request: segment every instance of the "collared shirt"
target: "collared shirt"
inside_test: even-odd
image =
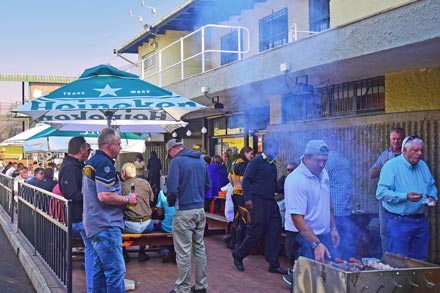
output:
[[[352,170],[350,162],[338,151],[330,151],[328,156],[328,160],[325,167],[328,173],[330,181],[330,194],[334,210],[334,216],[347,216],[351,215],[352,211],[352,193],[353,189],[352,180]]]
[[[125,205],[111,205],[101,202],[98,198],[98,192],[113,192],[120,195],[122,194],[121,187],[121,182],[116,174],[116,170],[114,166],[114,161],[102,151],[98,150],[94,156],[90,158],[83,170],[83,184],[82,191],[84,200],[83,221],[87,236],[90,237],[105,229],[112,227],[117,227],[123,230],[124,226],[123,214]]]
[[[378,168],[383,166],[386,161],[400,155],[400,153],[399,153],[395,155],[391,148],[392,147],[388,148],[381,153],[378,158],[374,164],[371,168],[370,171],[373,169]]]
[[[285,195],[285,204],[286,208],[285,215],[285,229],[288,231],[298,232],[298,229],[293,225],[291,214],[304,215],[304,219],[316,235],[326,234],[330,232],[330,200],[329,179],[327,171],[324,168],[319,177],[315,175],[302,163],[291,173],[287,176],[284,187]]]
[[[402,155],[388,161],[382,168],[376,193],[376,199],[381,200],[384,208],[389,212],[401,215],[408,215],[421,214],[425,212],[426,206],[421,202],[429,196],[432,196],[437,202],[437,188],[433,177],[426,163],[421,159],[418,164],[414,165],[410,164]],[[410,191],[422,194],[424,198],[417,202],[412,202],[407,200],[407,195]]]

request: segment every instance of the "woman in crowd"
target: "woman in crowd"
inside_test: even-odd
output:
[[[218,155],[213,155],[211,162],[208,166],[208,171],[210,179],[211,187],[205,196],[205,211],[209,211],[213,198],[217,196],[222,187],[228,183],[228,176],[226,167],[222,163],[222,158]],[[217,213],[221,212],[221,202],[217,201],[214,210]]]
[[[250,146],[246,146],[241,149],[237,159],[233,162],[229,176],[229,180],[233,187],[233,191],[232,198],[234,205],[234,212],[235,218],[231,228],[231,237],[224,239],[228,243],[228,247],[232,248],[236,245],[240,245],[240,244],[244,238],[245,234],[246,227],[248,223],[248,212],[245,206],[245,201],[242,190],[242,179],[248,163],[253,156],[253,150]]]

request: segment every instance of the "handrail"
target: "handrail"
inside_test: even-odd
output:
[[[289,28],[289,42],[293,42],[298,40],[298,33],[304,33],[312,35],[320,33],[315,31],[310,31],[298,30],[297,27],[297,23],[293,23]]]
[[[201,56],[201,73],[207,72],[205,58],[207,53],[224,53],[237,54],[237,59],[242,60],[242,54],[248,53],[250,48],[249,31],[246,27],[208,24],[177,40],[166,46],[155,53],[141,60],[141,75],[144,80],[158,75],[159,82],[158,86],[163,86],[162,76],[163,72],[176,66],[180,66],[180,78],[185,79],[185,62]],[[238,50],[226,50],[207,48],[207,29],[211,29],[210,28],[222,30],[222,29],[237,30],[237,38]],[[194,36],[199,33],[201,33],[201,43],[200,41],[201,50],[196,52],[192,55],[185,58],[184,54],[185,52],[184,41]],[[177,45],[180,45],[180,57],[178,62],[163,67],[163,55],[165,51]],[[145,76],[145,65],[144,61],[149,58],[156,58],[158,55],[158,70],[150,75]],[[242,38],[245,42],[244,46],[241,45]]]

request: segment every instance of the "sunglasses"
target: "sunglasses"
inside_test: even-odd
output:
[[[409,137],[405,138],[403,145],[404,146],[411,141],[418,139],[422,140],[421,139],[421,138],[415,135],[411,136],[407,136]]]
[[[287,168],[288,173],[289,172],[292,172],[294,169]]]

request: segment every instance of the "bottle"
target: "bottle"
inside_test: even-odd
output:
[[[130,194],[135,194],[135,184],[133,183],[131,183],[130,192]],[[135,205],[133,204],[128,204],[127,207],[130,208],[130,209],[135,207]]]

